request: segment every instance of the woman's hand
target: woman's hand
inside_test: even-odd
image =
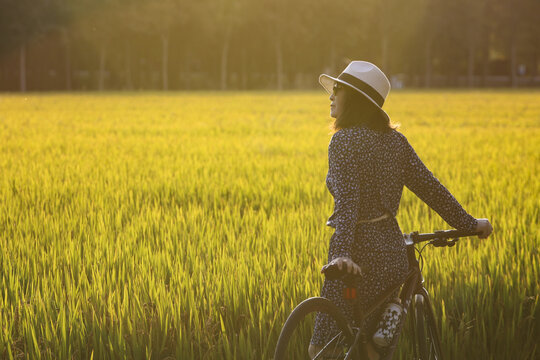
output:
[[[362,268],[361,270],[360,266],[353,262],[350,258],[344,257],[339,257],[334,259],[329,263],[329,264],[324,267],[323,268],[323,269],[327,266],[333,265],[337,265],[339,270],[341,270],[346,266],[348,274],[349,273],[351,273],[355,275],[363,275]]]
[[[477,236],[482,239],[486,238],[490,235],[493,230],[493,228],[488,219],[482,218],[480,219],[476,219],[477,221],[477,225],[475,229],[475,231],[480,231],[483,233]]]

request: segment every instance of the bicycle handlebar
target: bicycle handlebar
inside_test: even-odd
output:
[[[480,231],[471,231],[449,230],[438,230],[431,233],[419,233],[418,231],[412,232],[408,234],[404,233],[403,236],[407,247],[421,242],[430,241],[430,244],[437,247],[444,246],[453,246],[458,238],[479,235],[483,233]],[[348,274],[345,269],[341,270],[338,269],[337,265],[332,265],[328,264],[323,267],[322,272],[328,280],[332,280],[340,278],[350,280],[354,278],[354,275]],[[452,239],[454,240],[447,240]]]
[[[406,245],[411,245],[416,244],[422,242],[433,240],[439,240],[444,241],[448,239],[456,239],[462,237],[466,237],[478,235],[483,233],[480,231],[472,231],[450,230],[438,230],[432,233],[418,233],[418,231],[413,232],[408,234],[403,234]]]

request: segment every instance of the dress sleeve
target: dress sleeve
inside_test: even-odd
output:
[[[450,192],[446,189],[420,159],[408,141],[406,141],[406,153],[405,176],[404,180],[406,186],[430,207],[434,210],[451,226],[459,230],[467,231],[475,229],[477,222],[475,218],[466,212],[463,208]]]
[[[352,143],[351,138],[340,134],[343,130],[334,134],[330,142],[328,151],[330,172],[332,177],[334,202],[334,213],[333,213],[335,228],[333,239],[330,244],[329,252],[332,259],[339,257],[347,257],[351,258],[351,251],[354,238],[354,234],[360,210],[359,178],[365,171],[362,167],[366,165],[365,153],[359,149]]]

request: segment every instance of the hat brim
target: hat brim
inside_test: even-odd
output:
[[[347,86],[357,91],[367,98],[381,113],[385,118],[389,119],[388,115],[381,107],[364,92],[356,87],[347,82],[337,78],[335,78],[326,74],[321,74],[319,77],[319,82],[326,91],[331,95],[333,91],[333,87],[336,82]]]

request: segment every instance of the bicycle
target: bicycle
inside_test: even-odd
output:
[[[424,280],[420,263],[423,259],[422,252],[427,245],[432,245],[436,247],[451,247],[455,245],[459,238],[480,235],[479,231],[439,230],[432,233],[421,233],[417,231],[407,234],[403,234],[409,263],[409,272],[402,283],[386,290],[378,299],[365,313],[361,313],[359,307],[355,303],[355,317],[358,328],[349,324],[339,308],[328,299],[321,297],[314,297],[304,300],[291,312],[282,329],[275,349],[274,360],[295,359],[309,359],[308,348],[313,328],[314,317],[320,312],[328,314],[337,324],[339,331],[321,349],[314,359],[368,359],[366,345],[368,341],[368,336],[363,329],[363,321],[389,299],[392,294],[401,288],[399,297],[404,310],[402,319],[391,344],[385,349],[385,353],[380,360],[390,360],[397,346],[403,325],[408,316],[413,343],[414,359],[424,360],[433,359],[440,360],[444,358],[441,347],[441,342],[435,317],[427,290],[423,287]],[[346,285],[351,283],[352,275],[338,269],[336,265],[327,265],[323,271],[327,279],[342,279]],[[343,295],[352,301],[356,298],[356,289],[347,286]],[[416,249],[415,244],[427,242],[421,249]]]

